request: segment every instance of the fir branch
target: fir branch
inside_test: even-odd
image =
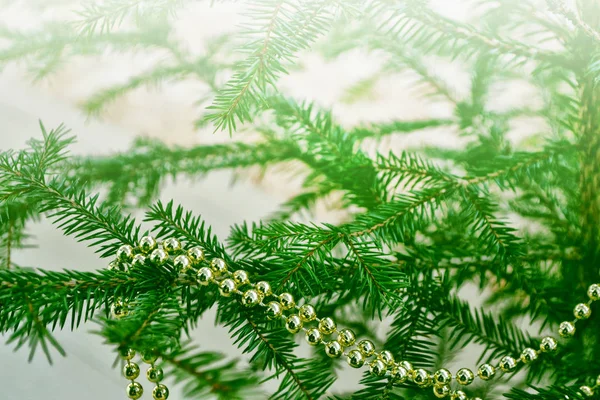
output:
[[[350,132],[354,136],[361,140],[369,138],[379,140],[388,135],[396,134],[413,133],[411,132],[455,124],[456,121],[449,119],[430,119],[428,120],[402,121],[403,120],[379,123],[373,123],[353,128]]]

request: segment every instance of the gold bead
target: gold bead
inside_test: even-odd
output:
[[[486,381],[494,377],[496,371],[495,367],[489,364],[483,364],[479,367],[478,372],[478,374],[479,378],[485,381]]]
[[[377,359],[372,361],[369,365],[371,374],[377,376],[383,376],[386,374],[387,368],[385,364],[381,361],[381,360]]]
[[[349,329],[343,329],[339,331],[338,335],[337,340],[341,345],[345,347],[349,347],[353,345],[354,344],[356,339],[353,331]]]
[[[134,400],[139,399],[142,397],[143,393],[143,388],[141,384],[137,382],[132,382],[127,386],[126,391],[126,393],[129,398]]]
[[[445,384],[435,384],[433,388],[433,391],[434,395],[438,398],[443,398],[447,397],[450,393],[450,387]]]
[[[111,313],[113,317],[119,319],[124,317],[128,315],[129,313],[129,308],[127,304],[121,300],[117,299],[118,300],[115,300],[111,306]]]
[[[169,238],[164,241],[163,240],[162,246],[165,251],[170,254],[171,254],[180,250],[181,250],[181,244],[177,239],[173,238]]]
[[[250,307],[251,307],[255,306],[259,304],[261,300],[261,298],[259,294],[256,290],[250,289],[245,292],[242,297],[242,302],[245,306]]]
[[[433,376],[433,380],[434,384],[439,385],[443,385],[451,383],[452,379],[452,375],[450,371],[448,369],[442,368],[435,372]]]
[[[156,248],[156,240],[151,236],[145,236],[140,239],[139,246],[139,248],[142,252],[147,254]]]
[[[168,399],[169,394],[169,390],[166,386],[162,384],[158,384],[153,390],[153,399],[156,400],[164,400]]]
[[[466,368],[462,368],[457,371],[456,376],[456,381],[461,385],[468,385],[472,383],[474,379],[474,375],[472,371],[470,369]]]
[[[520,358],[523,363],[527,364],[536,360],[538,356],[538,355],[537,351],[531,348],[527,348],[522,351]]]
[[[500,369],[504,372],[511,372],[515,370],[517,366],[517,360],[510,356],[504,356],[500,361],[500,365],[499,363]]]
[[[130,348],[124,348],[119,350],[119,354],[122,359],[126,360],[130,360],[134,358],[136,354],[135,350],[134,350]]]
[[[205,286],[209,284],[213,279],[213,274],[212,270],[207,267],[203,267],[198,270],[197,275],[197,280],[201,285]]]
[[[236,286],[235,282],[231,279],[227,278],[220,282],[219,286],[219,290],[222,296],[229,297],[236,290]]]
[[[334,340],[335,341],[330,341],[326,343],[325,347],[325,351],[328,356],[332,358],[337,358],[341,356],[343,352],[343,347],[339,342]]]
[[[552,337],[548,336],[543,338],[540,345],[540,351],[545,352],[553,352],[557,350],[558,344],[556,340]]]
[[[133,258],[132,262],[131,263],[132,267],[140,267],[145,265],[146,263],[146,258],[144,255],[140,254],[136,254]]]
[[[128,245],[121,245],[117,251],[116,256],[117,260],[123,262],[130,262],[133,258],[134,255],[132,246]]]
[[[393,354],[389,351],[388,350],[384,350],[379,353],[378,358],[383,361],[386,365],[390,365],[394,363],[394,358]]]
[[[256,290],[264,297],[270,296],[272,294],[272,290],[270,285],[268,282],[264,281],[259,281],[255,286]]]
[[[197,246],[191,248],[187,251],[187,255],[191,261],[194,265],[198,264],[204,260],[205,258],[205,254],[202,248]]]
[[[181,273],[186,273],[190,271],[192,266],[191,260],[185,255],[179,255],[174,259],[173,264],[176,270]]]
[[[375,346],[373,342],[369,340],[364,339],[359,342],[357,346],[358,350],[366,357],[368,357],[372,356],[375,352]]]
[[[591,314],[591,309],[588,305],[584,303],[581,303],[576,305],[573,312],[575,317],[575,318],[580,320],[589,318]]]
[[[111,271],[115,271],[126,272],[127,270],[127,268],[125,264],[119,261],[115,260],[113,261],[111,261],[108,266],[107,269]]]
[[[397,364],[399,365],[406,369],[409,374],[409,376],[412,376],[414,371],[414,368],[412,364],[408,361],[401,361]]]
[[[336,323],[330,318],[328,317],[324,317],[326,318],[322,318],[319,322],[318,328],[322,334],[327,335],[331,334],[331,333],[335,332],[336,328]]]
[[[242,270],[236,270],[233,274],[233,278],[237,285],[244,285],[249,283],[248,273],[246,271]]]
[[[587,293],[590,300],[595,301],[600,300],[600,285],[598,284],[593,284],[588,288],[588,292]]]
[[[142,353],[141,356],[142,361],[148,364],[152,364],[155,363],[158,358],[158,356],[155,350],[147,350]]]
[[[284,310],[288,310],[295,307],[295,302],[293,296],[289,293],[281,293],[283,294],[279,295],[279,300]]]
[[[457,391],[453,391],[450,398],[452,399],[450,400],[468,400],[466,393],[460,390],[455,390]]]
[[[128,362],[128,363],[124,365],[122,372],[124,377],[129,380],[133,380],[137,378],[138,377],[140,373],[140,369],[138,365],[134,363]]]
[[[572,322],[568,321],[563,321],[559,326],[559,327],[558,331],[560,336],[565,338],[572,337],[574,334],[576,330],[575,326]]]
[[[160,382],[163,378],[163,369],[157,366],[150,366],[147,370],[146,375],[149,382],[155,383]]]
[[[347,357],[347,361],[350,366],[354,368],[359,368],[363,366],[365,362],[365,358],[359,350],[355,349],[349,352]]]
[[[428,386],[431,382],[431,378],[429,372],[421,368],[414,370],[413,377],[413,382],[419,386],[420,387],[424,387]]]
[[[392,369],[391,373],[391,377],[394,382],[398,384],[403,383],[408,379],[409,373],[405,368],[397,364],[395,364]]]
[[[280,303],[275,301],[272,301],[267,304],[266,314],[268,319],[272,320],[281,316],[282,314],[282,308]]]
[[[591,397],[594,395],[594,391],[591,387],[587,386],[581,386],[579,389],[582,394],[587,397]]]
[[[159,265],[163,265],[168,259],[168,255],[164,250],[160,249],[156,249],[154,250],[153,250],[149,257],[149,259],[152,264]]]
[[[211,261],[210,266],[213,272],[217,275],[219,275],[227,271],[227,267],[225,262],[224,260],[219,258],[216,258]]]
[[[303,321],[304,322],[308,322],[312,321],[316,319],[316,312],[313,306],[308,304],[303,304],[299,309],[299,313],[300,317]]]
[[[302,321],[298,315],[294,314],[287,316],[286,325],[286,329],[291,333],[295,333],[299,332],[302,327]]]
[[[322,335],[318,329],[316,328],[310,328],[306,333],[306,341],[307,341],[309,345],[315,346],[322,342]]]

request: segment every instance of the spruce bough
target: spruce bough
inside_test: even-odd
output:
[[[49,359],[65,352],[52,333],[59,329],[77,329],[93,320],[101,325],[96,333],[128,359],[128,349],[137,349],[153,367],[154,398],[169,396],[160,383],[155,357],[189,398],[368,398],[427,399],[439,398],[580,399],[598,397],[600,372],[597,307],[600,257],[600,143],[598,103],[600,1],[480,1],[472,23],[447,18],[425,1],[252,1],[241,32],[212,38],[201,56],[190,54],[171,34],[185,1],[149,0],[145,2],[99,2],[83,5],[74,21],[33,32],[4,29],[0,63],[30,62],[37,78],[49,75],[70,57],[118,50],[161,49],[167,56],[149,70],[93,95],[83,108],[96,115],[112,101],[137,88],[171,80],[197,79],[205,83],[211,103],[195,123],[199,127],[210,125],[233,136],[224,144],[174,148],[155,140],[138,139],[127,152],[105,156],[74,156],[68,153],[73,137],[63,125],[50,130],[40,123],[41,138],[30,140],[26,149],[2,151],[0,161],[0,331],[15,348],[28,347],[30,360],[40,349]],[[298,64],[298,56],[309,48],[331,58],[354,49],[387,55],[379,70],[350,88],[342,98],[347,103],[371,98],[376,82],[409,69],[430,98],[453,107],[452,117],[341,125],[331,112],[309,101],[291,98],[278,91],[278,80]],[[234,225],[228,238],[217,238],[203,219],[172,202],[155,200],[166,177],[201,176],[216,170],[298,164],[304,173],[302,191],[260,222]],[[14,252],[27,244],[27,224],[41,216],[49,218],[63,233],[88,244],[107,267],[94,272],[44,270],[43,265],[25,268],[14,263]],[[232,344],[251,356],[249,364],[226,360],[222,354],[199,349],[185,338],[208,309],[217,308],[216,323],[228,329]],[[381,140],[433,128],[462,135],[468,144],[461,150],[430,146],[382,151]],[[495,83],[525,81],[534,88],[542,100],[536,105],[516,101],[501,110],[494,104]],[[459,90],[433,73],[427,61],[431,56],[454,61],[468,69],[470,85]],[[347,217],[340,223],[305,222],[316,205],[334,198]],[[366,369],[357,392],[334,384],[345,375],[337,369],[346,358],[349,365]],[[542,128],[527,140],[515,141],[515,122],[530,118]],[[453,361],[471,342],[481,345],[476,365],[459,365]],[[488,296],[483,306],[471,304],[461,297],[461,288],[477,286]],[[312,350],[306,357],[296,350],[300,344],[290,332],[305,333]],[[278,379],[276,393],[264,393],[260,381]],[[129,215],[133,207],[147,210],[142,222]],[[139,243],[151,235],[160,242],[145,250]],[[248,129],[259,133],[250,144],[240,140]],[[225,70],[232,76],[225,84],[216,78]],[[141,393],[132,383],[127,391],[132,399]],[[523,318],[540,329],[522,329]],[[132,382],[139,372],[127,361]],[[522,376],[511,375],[515,369],[526,371]]]

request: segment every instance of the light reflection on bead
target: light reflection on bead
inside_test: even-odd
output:
[[[591,315],[591,309],[588,305],[584,303],[580,303],[575,306],[573,313],[576,319],[586,319],[590,317]]]
[[[236,288],[235,282],[231,279],[227,278],[229,279],[224,279],[219,285],[219,290],[221,294],[222,295],[229,298]]]
[[[144,255],[140,254],[136,254],[133,258],[132,262],[131,263],[132,267],[135,268],[143,266],[146,264],[146,258]]]
[[[412,378],[414,383],[421,387],[425,387],[431,384],[431,378],[429,372],[421,368],[414,370],[414,372]]]
[[[599,375],[596,380],[596,386],[599,386],[600,388],[600,375]]]
[[[137,378],[138,377],[140,373],[140,369],[138,365],[134,363],[130,362],[128,362],[128,363],[124,365],[122,372],[124,377],[129,380],[133,380]]]
[[[224,260],[219,258],[216,258],[211,261],[210,266],[214,273],[218,275],[219,275],[227,271],[227,267],[225,262]]]
[[[131,399],[137,400],[138,399],[142,397],[143,393],[143,389],[142,385],[137,382],[131,382],[127,387],[126,392],[127,396]]]
[[[255,286],[256,290],[264,297],[270,296],[272,293],[271,287],[269,283],[265,281],[259,281]]]
[[[310,328],[306,333],[306,340],[310,345],[315,346],[322,342],[322,335],[318,329],[316,328]]]
[[[353,331],[349,329],[343,329],[339,331],[338,335],[337,340],[341,345],[345,347],[349,347],[353,345],[354,344],[356,339]]]
[[[513,357],[509,356],[505,356],[500,360],[500,364],[499,365],[502,371],[505,372],[512,372],[516,369],[517,365],[517,362]]]
[[[248,307],[252,307],[257,305],[260,303],[261,299],[260,295],[256,290],[250,289],[245,292],[242,297],[242,304],[243,304]]]
[[[359,350],[355,349],[348,353],[347,360],[348,364],[352,367],[355,368],[359,368],[363,366],[365,362],[365,357]]]
[[[364,339],[359,342],[357,346],[358,350],[366,357],[369,357],[375,353],[375,346],[373,342],[369,340]]]
[[[125,264],[116,260],[112,261],[111,261],[108,266],[107,269],[111,271],[118,271],[123,272],[127,271],[127,268]]]
[[[434,384],[449,384],[452,380],[452,375],[450,371],[448,369],[442,368],[435,372],[433,378]]]
[[[111,313],[113,317],[119,319],[124,317],[128,315],[129,313],[129,308],[127,304],[121,300],[116,299],[111,306]]]
[[[522,351],[520,358],[523,363],[527,364],[534,361],[538,358],[538,355],[537,351],[531,348],[527,348]]]
[[[147,369],[146,376],[149,382],[155,383],[160,382],[163,378],[164,373],[163,372],[162,368],[161,368],[157,366],[151,366]]]
[[[140,239],[139,245],[139,249],[144,253],[148,253],[150,252],[156,248],[156,240],[151,236],[145,236]]]
[[[587,386],[581,386],[579,389],[582,394],[587,397],[591,397],[594,395],[594,391],[591,387]]]
[[[302,321],[298,315],[294,314],[287,316],[286,325],[286,329],[291,333],[295,333],[299,332],[302,327]]]
[[[283,293],[279,296],[279,300],[284,310],[288,310],[295,307],[295,302],[293,296],[289,293]]]
[[[244,285],[248,283],[249,283],[249,279],[248,274],[246,271],[242,270],[236,270],[233,274],[233,278],[237,285]]]
[[[394,358],[393,354],[389,351],[388,350],[384,350],[379,353],[378,358],[382,360],[386,365],[390,365],[394,363]]]
[[[558,344],[556,340],[552,337],[548,336],[543,338],[540,345],[540,350],[543,352],[553,352],[557,350]]]
[[[303,322],[308,322],[312,321],[316,319],[316,312],[313,306],[308,304],[304,304],[306,305],[302,305],[299,309],[299,315]]]
[[[158,355],[157,355],[155,350],[146,350],[148,351],[144,351],[141,355],[141,358],[143,362],[150,364],[154,363],[158,359]]]
[[[122,262],[130,262],[133,258],[133,250],[132,246],[128,245],[124,245],[119,247],[116,254],[117,260],[121,261]]]
[[[397,364],[395,364],[392,368],[391,374],[391,378],[395,383],[399,384],[404,382],[408,379],[409,375],[408,371],[403,367]]]
[[[192,265],[191,261],[187,256],[183,255],[180,255],[174,258],[173,264],[177,271],[181,272],[182,273],[186,273],[191,270]]]
[[[574,334],[576,330],[575,326],[572,322],[568,321],[563,321],[559,326],[559,327],[558,331],[560,336],[565,338],[572,337]]]
[[[181,250],[181,244],[177,239],[173,238],[169,238],[164,241],[163,240],[162,246],[165,251],[170,254],[171,254],[180,250]]]
[[[479,367],[478,372],[478,374],[479,378],[485,381],[486,381],[494,377],[496,371],[494,366],[493,366],[489,364],[483,364]]]
[[[474,379],[474,375],[472,371],[470,369],[466,368],[462,368],[457,371],[456,376],[456,381],[461,385],[468,385],[472,383]]]
[[[452,399],[450,400],[468,400],[466,393],[460,390],[455,390],[457,391],[453,391],[450,398]]]
[[[322,334],[327,335],[331,334],[332,333],[336,330],[336,323],[331,318],[327,317],[323,318],[319,321],[318,328]]]
[[[271,320],[275,319],[281,316],[282,314],[282,308],[280,303],[275,301],[274,301],[267,303],[266,315],[267,313],[267,318]]]
[[[149,259],[152,264],[159,265],[163,265],[168,259],[168,255],[164,250],[160,249],[156,249],[154,250],[153,250],[149,257]]]
[[[598,284],[593,284],[588,288],[588,292],[587,293],[590,300],[595,301],[600,300],[600,285]]]
[[[381,360],[377,359],[372,361],[369,365],[371,374],[377,376],[384,376],[386,373],[387,367]]]
[[[119,350],[119,354],[122,359],[126,360],[130,360],[134,358],[136,354],[135,350],[128,348],[123,349]]]
[[[326,343],[325,347],[325,351],[328,356],[332,358],[337,358],[341,356],[343,352],[343,348],[342,346],[339,342],[335,341],[330,341]]]
[[[193,264],[195,265],[201,262],[205,259],[205,255],[203,249],[200,247],[196,246],[191,248],[187,251],[187,255]]]
[[[434,385],[433,390],[434,395],[438,398],[443,398],[447,397],[450,393],[450,389],[448,385],[442,384],[438,384]]]
[[[156,400],[164,400],[168,399],[169,394],[169,390],[166,386],[162,384],[158,384],[153,390],[153,399]]]
[[[198,270],[197,276],[197,280],[201,285],[206,286],[213,280],[213,273],[211,269],[207,267],[203,267]]]
[[[408,361],[402,360],[404,361],[400,361],[398,364],[407,370],[409,374],[410,377],[414,371],[414,368],[412,364]]]

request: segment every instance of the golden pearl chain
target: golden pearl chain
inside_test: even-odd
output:
[[[415,368],[407,360],[395,360],[390,350],[377,350],[373,342],[367,339],[358,341],[353,331],[347,328],[339,329],[332,317],[318,317],[314,307],[308,303],[298,306],[290,293],[275,294],[267,281],[251,282],[247,272],[243,270],[230,271],[225,261],[219,258],[206,260],[203,249],[197,246],[184,251],[178,239],[170,238],[158,244],[152,236],[146,236],[141,239],[137,248],[126,245],[119,247],[116,260],[109,265],[109,269],[125,270],[149,263],[160,266],[172,258],[173,266],[181,273],[187,275],[194,274],[198,283],[203,286],[216,285],[223,297],[238,296],[241,303],[247,307],[263,307],[269,319],[281,319],[290,333],[304,332],[307,343],[312,346],[324,346],[325,353],[332,358],[346,357],[347,363],[354,368],[360,368],[367,364],[371,374],[380,377],[387,377],[397,384],[411,381],[421,388],[431,387],[436,397],[454,400],[483,400],[478,397],[469,398],[463,390],[450,388],[453,379],[459,386],[466,386],[472,383],[476,376],[483,381],[491,380],[498,371],[505,373],[514,372],[520,363],[527,364],[534,362],[540,354],[555,352],[559,342],[552,336],[543,337],[539,349],[525,348],[517,359],[509,355],[502,357],[497,365],[482,364],[475,375],[469,368],[460,368],[454,376],[448,369],[442,368],[433,374],[421,368]],[[577,321],[591,317],[591,303],[600,299],[600,284],[592,284],[588,290],[589,301],[575,305],[573,321],[564,321],[559,325],[558,334],[564,338],[570,338],[575,334]],[[592,397],[600,387],[600,375],[593,386],[581,386],[579,390],[585,397]],[[155,400],[167,399],[169,390],[158,382],[153,394]],[[132,380],[127,390],[129,398],[138,399],[135,389],[131,395],[129,387],[140,385]],[[120,317],[122,313],[113,304],[113,315]],[[131,359],[126,355],[125,375]]]

